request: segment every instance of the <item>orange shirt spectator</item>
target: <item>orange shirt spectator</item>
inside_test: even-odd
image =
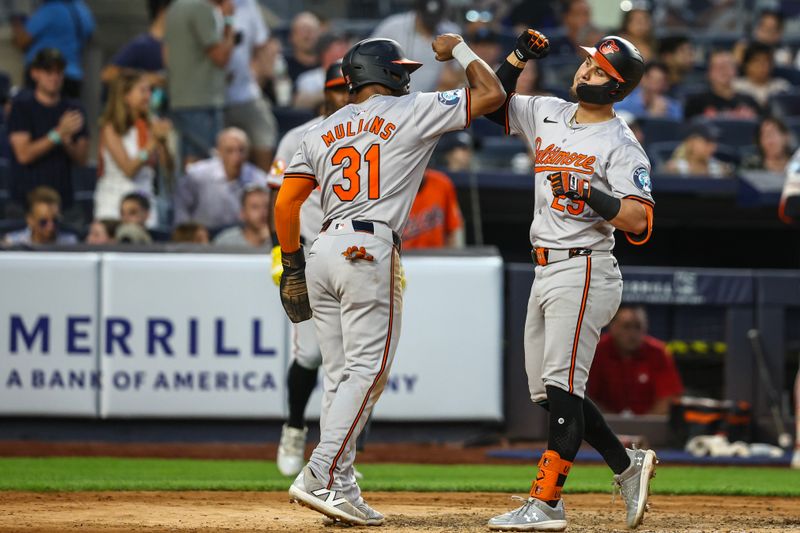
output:
[[[403,249],[422,248],[462,247],[464,243],[463,218],[459,207],[455,188],[449,177],[444,173],[434,170],[426,169],[419,191],[416,196],[406,225],[403,234]]]
[[[647,318],[643,307],[622,306],[611,324],[608,332],[601,337],[597,347],[588,382],[588,394],[604,411],[616,413],[629,412],[636,414],[667,414],[671,401],[682,394],[683,386],[671,355],[666,351],[664,343],[646,334],[647,328]]]

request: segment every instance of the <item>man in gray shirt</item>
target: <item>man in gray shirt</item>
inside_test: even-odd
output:
[[[229,228],[218,234],[214,241],[215,245],[242,247],[253,247],[268,251],[272,246],[267,216],[270,208],[270,194],[264,187],[255,186],[246,190],[242,196],[240,217],[243,225]]]
[[[250,150],[250,143],[245,133],[237,128],[227,128],[220,132],[217,139],[217,156],[190,164],[187,168],[186,174],[179,180],[175,200],[175,224],[191,221],[198,222],[209,228],[215,228],[239,223],[240,207],[244,191],[253,186],[265,187],[267,175],[260,169],[247,161]]]
[[[173,122],[180,135],[180,150],[184,163],[207,157],[217,134],[223,127],[223,108],[225,101],[225,68],[229,61],[235,46],[235,32],[233,28],[234,0],[174,0],[167,13],[164,43],[164,53],[167,72],[168,90]]]

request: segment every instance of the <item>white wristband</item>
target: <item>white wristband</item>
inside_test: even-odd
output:
[[[466,70],[467,67],[472,61],[480,59],[469,47],[466,43],[462,41],[453,48],[452,53],[453,58],[457,60],[462,67]]]

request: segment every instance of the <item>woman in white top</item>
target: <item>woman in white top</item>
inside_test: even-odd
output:
[[[125,72],[111,84],[108,101],[101,119],[99,155],[100,160],[99,177],[94,197],[95,203],[94,216],[98,219],[118,219],[121,199],[127,194],[134,191],[140,192],[152,198],[154,193],[154,180],[159,162],[169,165],[170,158],[165,141],[171,128],[169,121],[158,119],[151,120],[149,113],[151,87],[146,77],[140,72]],[[147,222],[148,228],[158,225],[157,210],[153,209]]]

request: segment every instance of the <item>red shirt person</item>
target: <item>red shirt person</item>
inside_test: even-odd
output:
[[[424,174],[423,180],[416,196],[406,225],[403,232],[403,249],[424,248],[463,247],[464,241],[463,218],[458,203],[455,187],[449,177],[444,173],[431,169],[427,169]]]
[[[597,347],[588,382],[588,394],[604,411],[613,413],[630,412],[637,414],[667,414],[671,401],[682,394],[683,386],[671,355],[666,351],[665,344],[647,334],[647,314],[642,306],[621,306],[611,323],[608,332],[602,335]]]

